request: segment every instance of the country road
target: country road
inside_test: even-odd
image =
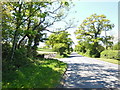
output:
[[[118,73],[119,72],[118,67],[120,67],[116,64],[114,64],[98,60],[91,58],[81,56],[74,52],[74,53],[71,54],[70,57],[66,58],[59,59],[59,60],[64,62],[68,64],[68,67],[64,75],[62,80],[61,81],[61,85],[60,85],[57,87],[64,88],[120,88],[120,84],[119,86],[120,81],[119,82],[118,78],[120,79]]]

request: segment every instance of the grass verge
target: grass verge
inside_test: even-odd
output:
[[[115,59],[111,59],[101,58],[94,58],[95,59],[108,62],[111,63],[120,65],[120,61]],[[86,57],[93,58],[91,57],[89,56],[79,52],[77,52],[81,55]]]
[[[56,54],[55,58],[66,58],[70,55],[69,54],[63,55]]]
[[[104,61],[109,62],[115,64],[119,64],[120,66],[120,61],[115,59],[111,59],[101,58],[95,58],[95,59]]]
[[[3,71],[2,75],[3,77],[2,84],[2,88],[54,88],[58,85],[62,75],[63,75],[64,72],[67,67],[67,64],[57,60],[57,59],[36,59],[34,60],[30,60],[33,62],[29,64],[21,67],[15,70],[13,70]]]
[[[53,50],[48,48],[38,48],[38,51],[42,51],[49,52],[53,52]]]

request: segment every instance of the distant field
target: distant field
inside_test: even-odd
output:
[[[42,51],[49,52],[53,52],[53,50],[48,48],[44,49],[45,48],[38,48],[38,51]]]
[[[42,51],[36,51],[40,54],[47,54],[56,53],[58,52],[54,52]]]

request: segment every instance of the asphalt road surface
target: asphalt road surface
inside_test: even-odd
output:
[[[120,83],[119,78],[120,80],[119,76],[120,77],[118,73],[119,73],[119,69],[118,68],[120,67],[119,65],[106,62],[98,60],[91,58],[81,56],[74,52],[74,53],[71,54],[70,57],[66,58],[59,59],[59,60],[64,62],[68,64],[68,67],[61,81],[61,84],[57,87],[64,88],[120,88]]]

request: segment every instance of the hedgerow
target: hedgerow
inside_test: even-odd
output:
[[[117,50],[105,50],[101,52],[101,56],[99,57],[103,58],[114,59],[120,59],[119,51]]]

